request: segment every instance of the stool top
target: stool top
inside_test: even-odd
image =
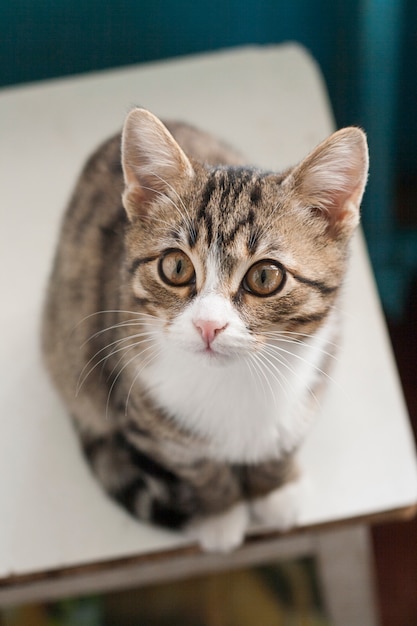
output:
[[[160,117],[185,120],[215,133],[242,151],[254,164],[278,170],[296,162],[333,130],[334,123],[320,73],[310,56],[295,44],[262,48],[247,48],[134,67],[3,90],[0,94],[0,164],[2,305],[1,309],[0,402],[2,433],[0,440],[0,581],[22,575],[179,548],[187,543],[182,536],[137,523],[106,497],[84,464],[70,423],[44,372],[39,351],[39,314],[62,215],[73,184],[87,155],[106,137],[120,128],[127,110],[137,104],[150,109]],[[355,238],[351,267],[342,304],[344,325],[343,348],[332,376],[334,380],[317,421],[300,454],[312,486],[302,508],[301,526],[332,523],[396,511],[406,511],[417,502],[417,473],[413,442],[389,343],[361,235]]]

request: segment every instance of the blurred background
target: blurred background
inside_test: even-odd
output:
[[[417,295],[417,2],[410,0],[212,0],[151,0],[83,0],[0,0],[0,87],[9,88],[24,83],[241,45],[296,41],[304,45],[316,59],[325,78],[337,126],[361,125],[368,133],[371,161],[370,179],[363,207],[363,226],[412,421],[417,424],[416,329]],[[383,626],[417,626],[417,524],[411,522],[376,527],[373,534]]]

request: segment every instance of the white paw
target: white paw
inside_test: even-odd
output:
[[[238,503],[224,513],[207,517],[197,521],[192,522],[186,529],[186,533],[194,540],[198,541],[203,550],[210,552],[230,552],[242,544],[249,521],[249,512],[246,503]]]
[[[256,521],[282,531],[288,531],[296,525],[299,516],[300,504],[305,487],[304,480],[299,479],[290,482],[262,497],[252,501],[252,510],[253,516]]]

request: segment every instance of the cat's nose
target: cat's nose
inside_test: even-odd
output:
[[[200,320],[198,319],[193,322],[195,326],[200,333],[203,340],[206,344],[209,347],[219,333],[225,329],[227,325],[217,321],[207,320]]]

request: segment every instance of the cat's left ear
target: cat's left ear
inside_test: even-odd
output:
[[[176,189],[195,174],[189,160],[178,144],[160,120],[150,112],[144,109],[137,108],[130,112],[125,122],[122,135],[122,163],[125,185],[123,196],[123,203],[130,219],[145,215],[153,201],[167,197],[176,202]]]
[[[368,174],[368,151],[366,137],[363,131],[355,127],[348,127],[334,133],[314,150],[297,166],[291,171],[285,183],[290,185],[298,203],[306,208],[312,216],[324,218],[327,222],[329,233],[334,236],[349,236],[358,224],[360,205],[365,188]]]

